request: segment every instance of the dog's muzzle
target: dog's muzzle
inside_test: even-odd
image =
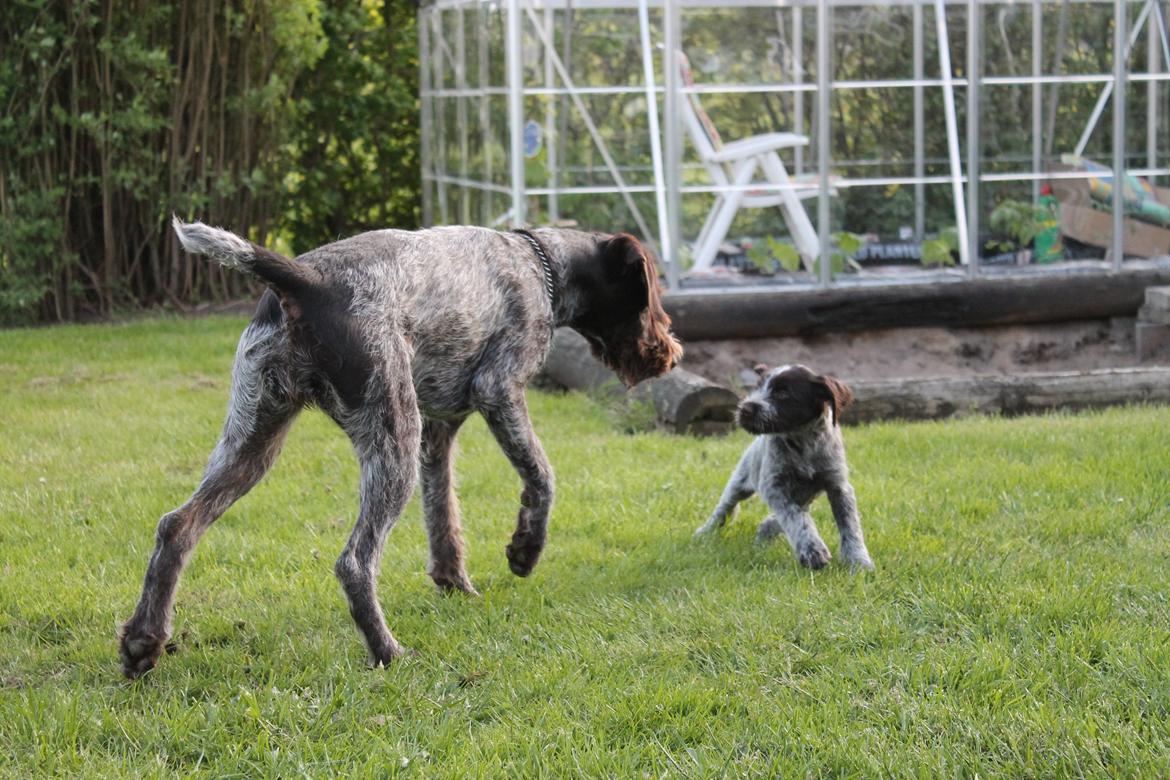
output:
[[[737,407],[736,417],[736,421],[739,426],[750,433],[758,433],[763,412],[763,408],[758,402],[750,401],[745,401]]]

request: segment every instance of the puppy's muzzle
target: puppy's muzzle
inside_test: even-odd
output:
[[[760,433],[761,418],[764,412],[762,405],[757,402],[748,400],[741,403],[737,409],[736,416],[736,421],[739,426],[750,433]]]

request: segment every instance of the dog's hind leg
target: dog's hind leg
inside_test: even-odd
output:
[[[727,485],[718,504],[707,521],[694,532],[695,538],[707,535],[722,527],[729,518],[734,518],[738,511],[738,504],[754,495],[754,491],[748,487],[744,487],[732,482]]]
[[[729,517],[733,518],[738,510],[738,504],[754,495],[755,491],[744,479],[739,479],[740,475],[737,470],[727,485],[715,509],[707,521],[694,532],[695,537],[703,536],[711,533],[724,525]]]
[[[428,419],[423,422],[422,444],[420,461],[425,521],[430,547],[430,563],[427,572],[441,591],[459,590],[472,595],[478,595],[465,571],[463,545],[458,504],[454,489],[454,475],[455,437],[465,418],[452,419]]]
[[[480,405],[480,411],[501,448],[522,480],[523,488],[516,527],[506,553],[511,571],[518,576],[524,577],[531,573],[537,562],[545,544],[549,517],[554,497],[554,480],[550,465],[532,426],[522,388],[493,397]]]
[[[417,474],[421,422],[410,370],[409,353],[405,343],[398,337],[389,343],[366,388],[363,406],[342,416],[342,426],[350,436],[360,462],[361,476],[359,517],[348,542],[335,566],[335,572],[347,596],[351,614],[367,644],[373,667],[386,665],[403,652],[389,630],[377,599],[376,588],[381,555],[386,538],[410,497]]]
[[[179,577],[194,547],[208,527],[263,477],[278,455],[286,433],[299,408],[278,371],[265,366],[274,346],[279,346],[279,336],[272,330],[252,325],[241,339],[233,372],[232,394],[223,433],[211,456],[200,485],[184,505],[162,517],[157,526],[156,545],[149,562],[140,599],[133,616],[124,624],[120,633],[120,651],[124,674],[132,680],[155,666],[170,636],[174,597]]]

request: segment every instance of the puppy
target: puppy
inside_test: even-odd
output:
[[[587,339],[595,355],[630,385],[669,371],[682,355],[661,305],[655,264],[633,236],[563,230],[497,231],[473,227],[374,231],[324,246],[292,260],[221,229],[174,220],[174,229],[184,248],[261,279],[269,288],[238,344],[226,423],[197,490],[181,507],[161,517],[138,606],[120,632],[123,673],[135,678],[155,666],[171,633],[174,597],[180,575],[201,535],[269,470],[296,415],[307,406],[318,406],[348,434],[360,464],[360,508],[354,529],[334,568],[375,667],[389,663],[403,652],[387,626],[375,592],[382,547],[420,477],[431,559],[428,573],[440,589],[476,593],[464,568],[463,542],[453,482],[454,440],[464,420],[479,412],[523,483],[516,527],[505,553],[513,574],[527,577],[542,552],[553,498],[553,474],[528,416],[524,387],[546,358],[555,326],[573,327]]]
[[[874,568],[863,537],[854,492],[849,480],[843,441],[839,425],[839,414],[854,398],[849,388],[833,377],[818,375],[805,366],[784,366],[771,370],[761,365],[755,368],[761,379],[755,390],[741,403],[736,414],[740,427],[757,436],[742,456],[710,518],[696,532],[696,536],[706,535],[721,527],[742,501],[759,492],[771,512],[758,527],[757,539],[762,542],[784,533],[802,565],[817,570],[827,565],[831,556],[806,508],[822,491],[827,494],[841,538],[841,558],[853,567]]]

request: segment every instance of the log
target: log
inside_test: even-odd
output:
[[[1170,265],[1163,264],[1119,273],[1097,270],[1033,276],[991,277],[910,284],[849,284],[825,289],[734,291],[676,291],[665,296],[662,304],[674,322],[674,332],[685,341],[815,335],[819,333],[899,327],[1000,325],[1097,319],[1135,315],[1147,287],[1170,284]]]
[[[585,339],[570,329],[560,328],[554,334],[552,347],[540,377],[564,388],[605,394],[628,403],[650,403],[660,426],[675,433],[697,435],[719,435],[730,431],[734,426],[734,414],[739,399],[734,392],[678,367],[662,377],[644,382],[628,392],[616,375],[593,357]]]
[[[739,398],[733,391],[683,369],[677,367],[663,377],[643,382],[629,394],[637,401],[648,402],[653,406],[659,424],[675,433],[702,436],[722,435],[731,431],[735,424],[735,413]]]
[[[1013,416],[1059,409],[1081,410],[1136,403],[1170,403],[1170,367],[1145,367],[1094,370],[1086,372],[1058,372],[1009,375],[857,381],[849,382],[857,400],[843,415],[843,423],[855,423],[891,419],[914,420],[933,420],[979,414]]]

